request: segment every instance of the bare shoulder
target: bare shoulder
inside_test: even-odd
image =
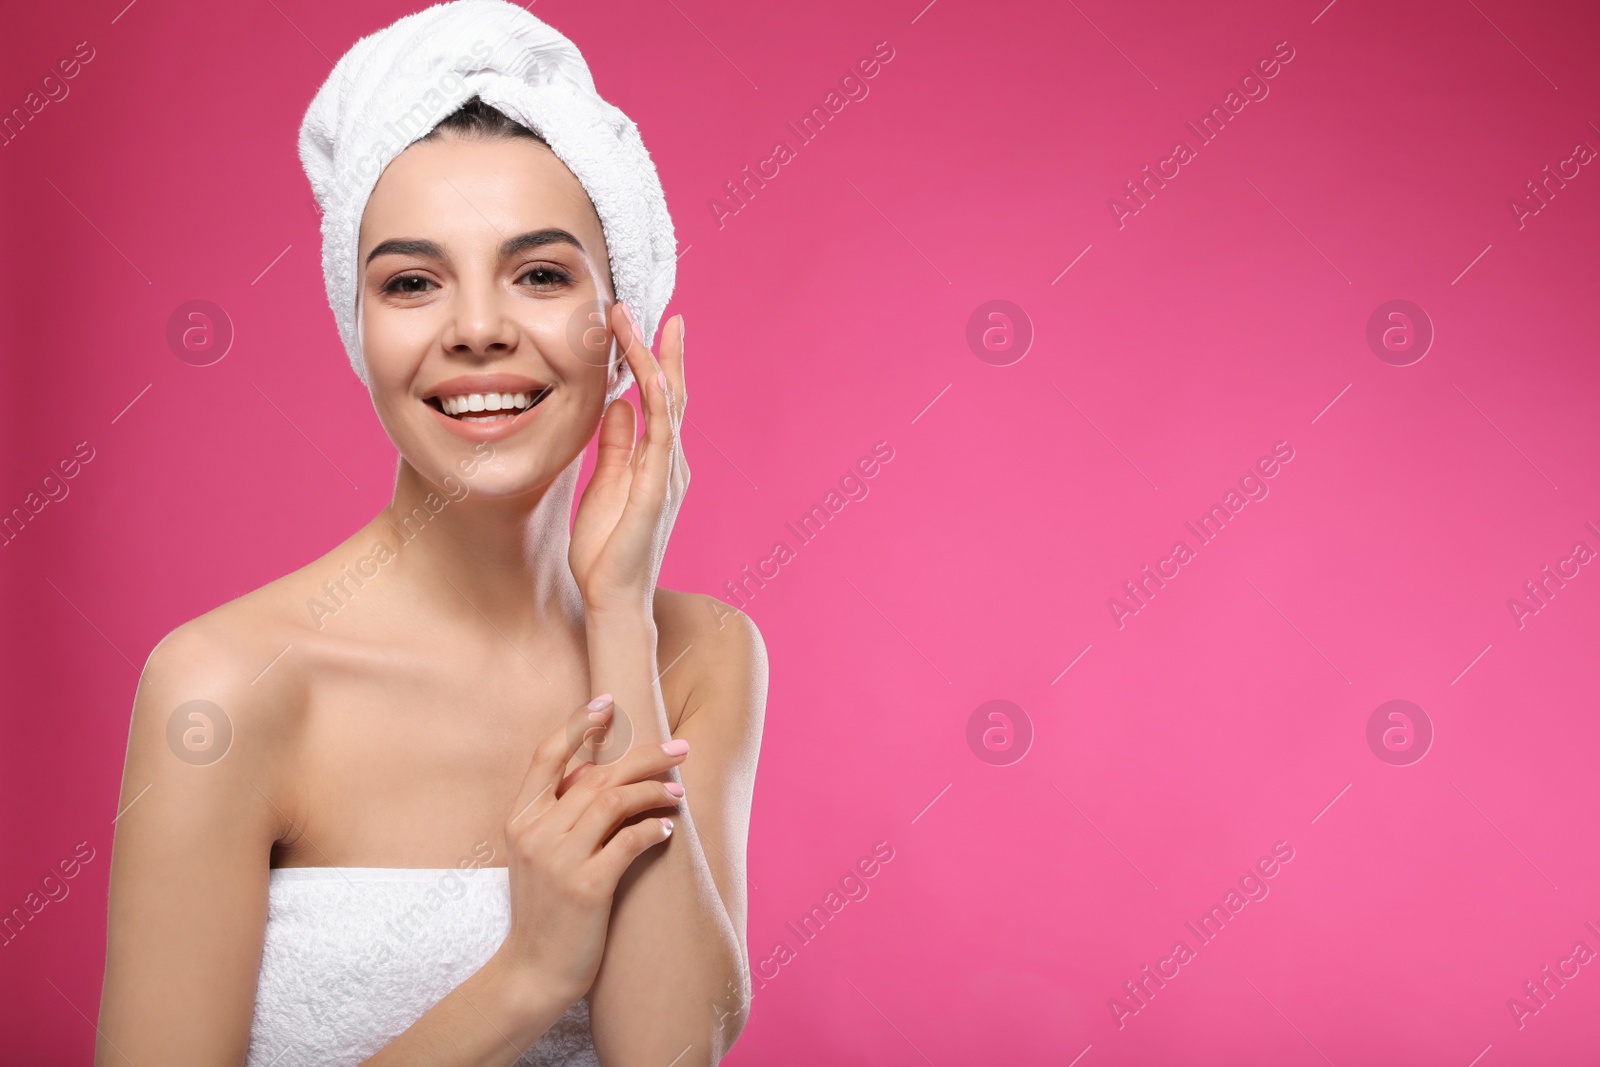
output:
[[[141,678],[140,694],[153,690],[176,695],[191,693],[197,698],[226,698],[245,714],[254,709],[287,711],[302,702],[294,698],[304,696],[304,682],[294,667],[298,659],[289,653],[298,646],[303,650],[321,637],[307,615],[305,605],[308,566],[216,608],[172,630],[152,649]]]
[[[739,705],[759,719],[764,710],[768,673],[767,652],[762,634],[750,616],[713,596],[658,588],[653,608],[658,630],[658,653],[665,685],[667,665],[674,664],[672,671],[683,668],[683,675],[676,684],[684,694],[684,719],[708,704]]]
[[[172,630],[153,648],[141,677],[141,687],[184,684],[211,691],[243,696],[250,692],[276,664],[280,654],[297,639],[306,637],[280,591],[268,586],[225,604]],[[281,691],[281,687],[269,687],[262,692]]]
[[[151,651],[137,686],[113,839],[107,930],[107,968],[101,1007],[102,1061],[115,1049],[134,1062],[244,1062],[265,922],[271,853],[274,843],[293,832],[292,749],[304,683],[277,658],[294,638],[293,613],[287,609],[293,584],[267,586],[175,628]],[[173,1006],[199,1003],[211,1009],[178,1025],[151,1022],[176,1019]]]
[[[268,844],[288,828],[289,816],[261,803],[260,790],[279,795],[287,773],[285,754],[292,749],[306,688],[290,649],[306,636],[291,607],[288,579],[281,579],[174,628],[150,652],[139,681],[131,719],[121,805],[129,805],[146,785],[176,801],[253,815],[245,822]],[[199,845],[213,828],[189,824]],[[140,803],[156,809],[168,809],[152,795]]]
[[[317,579],[348,546],[348,542],[304,567],[219,606],[169,632],[150,653],[139,682],[130,729],[125,788],[136,792],[145,782],[175,775],[195,789],[223,790],[247,784],[250,797],[265,789],[281,799],[292,793],[292,753],[303,724],[315,668],[343,647],[317,625],[317,615],[307,608],[317,595]],[[287,825],[291,808],[284,801],[274,820]],[[185,772],[192,766],[209,768],[203,777]]]

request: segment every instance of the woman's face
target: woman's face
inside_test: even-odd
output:
[[[582,452],[598,426],[612,372],[614,347],[605,315],[613,299],[604,232],[583,186],[546,145],[528,138],[469,140],[448,133],[409,145],[382,173],[364,209],[358,241],[361,339],[377,414],[403,458],[435,486],[474,468],[469,490],[492,497],[515,496],[544,488]]]

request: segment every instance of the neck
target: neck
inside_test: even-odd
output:
[[[426,481],[405,459],[400,459],[393,502],[372,521],[377,532],[396,549],[397,557],[390,563],[427,607],[447,614],[482,615],[511,641],[555,628],[574,632],[583,630],[582,598],[567,562],[572,505],[582,453],[540,491],[518,497],[493,499],[474,494],[461,482],[452,496]]]

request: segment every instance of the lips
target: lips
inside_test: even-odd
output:
[[[537,392],[495,392],[446,395],[429,399],[445,415],[467,422],[490,422],[511,418],[542,401],[551,390],[547,387]]]
[[[484,440],[502,437],[518,429],[530,419],[534,410],[553,393],[554,386],[519,375],[495,374],[464,376],[443,382],[427,391],[421,399],[455,434],[475,440]]]

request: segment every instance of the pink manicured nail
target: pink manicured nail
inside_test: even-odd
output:
[[[663,784],[667,792],[674,796],[680,798],[684,796],[685,791],[683,786],[676,782],[668,781]]]
[[[597,711],[602,709],[613,702],[612,694],[606,693],[598,696],[586,704],[589,711]]]
[[[636,339],[642,344],[645,342],[639,325],[626,303],[619,302],[624,315],[628,322]]]
[[[673,756],[685,755],[688,752],[690,747],[689,743],[686,739],[676,738],[661,745],[662,750],[667,754]]]
[[[667,393],[668,386],[667,379],[664,372],[658,372],[657,381],[661,390],[664,395]]]
[[[663,817],[660,820],[663,825],[665,832],[669,837],[672,832],[674,825],[672,819]]]

